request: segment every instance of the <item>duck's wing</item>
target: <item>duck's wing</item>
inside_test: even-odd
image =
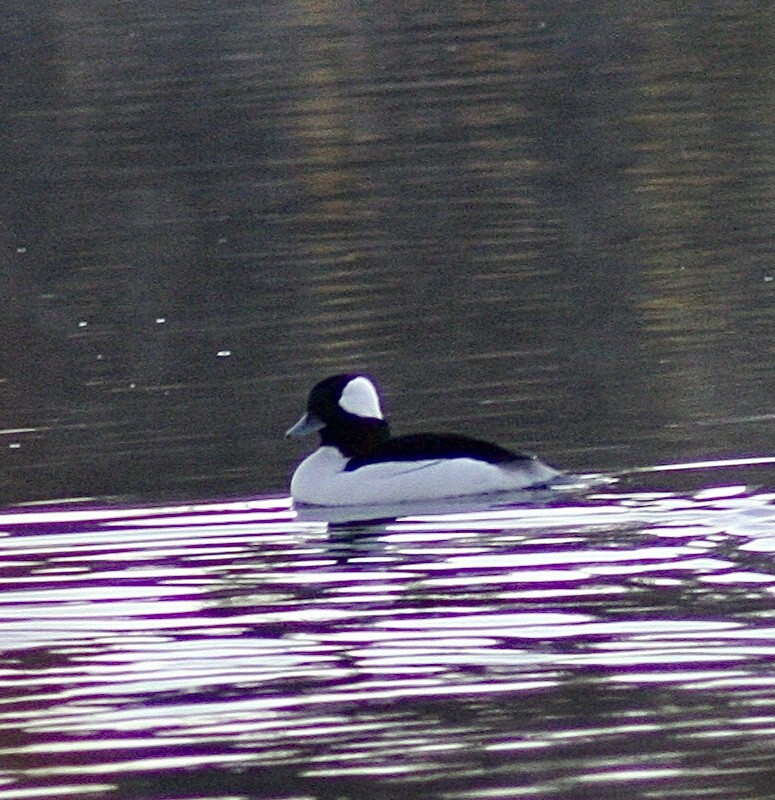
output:
[[[367,455],[351,459],[345,469],[351,471],[366,465],[391,461],[417,461],[443,459],[468,458],[493,464],[503,464],[523,461],[534,461],[535,457],[530,454],[512,451],[495,444],[462,435],[442,433],[421,433],[390,438],[372,450]]]

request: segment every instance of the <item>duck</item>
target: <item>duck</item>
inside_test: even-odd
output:
[[[536,488],[546,488],[565,474],[528,453],[513,451],[489,442],[452,433],[421,433],[393,436],[382,410],[381,398],[373,379],[366,374],[349,373],[330,376],[317,383],[309,392],[306,413],[285,433],[287,439],[318,433],[320,438],[320,447],[299,464],[292,476],[290,490],[294,504],[313,506],[347,506],[436,500]]]

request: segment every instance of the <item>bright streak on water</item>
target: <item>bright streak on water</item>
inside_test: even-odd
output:
[[[521,505],[344,525],[296,518],[286,499],[126,509],[61,506],[8,512],[0,547],[0,639],[4,654],[0,708],[0,759],[12,759],[19,788],[66,798],[74,786],[121,786],[129,795],[139,786],[171,785],[170,796],[198,797],[191,780],[214,772],[234,797],[249,796],[270,769],[297,775],[300,787],[336,783],[344,796],[351,781],[390,780],[403,795],[415,780],[444,786],[444,798],[482,774],[478,753],[488,753],[509,791],[501,796],[517,797],[525,768],[534,776],[525,797],[555,799],[571,777],[598,788],[634,780],[650,785],[681,786],[686,774],[662,763],[677,752],[701,761],[729,756],[729,748],[764,748],[726,735],[747,729],[767,738],[772,730],[775,651],[771,615],[775,570],[771,561],[775,497],[736,486],[687,494],[610,492],[553,506]],[[644,746],[651,752],[649,764],[636,763]],[[577,761],[572,747],[593,755]],[[481,787],[464,795],[486,797]]]

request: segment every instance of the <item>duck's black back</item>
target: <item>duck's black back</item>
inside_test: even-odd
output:
[[[351,459],[345,468],[349,472],[365,465],[392,461],[402,461],[465,458],[470,458],[493,464],[502,464],[525,460],[531,461],[535,458],[529,454],[514,452],[495,444],[469,437],[455,434],[418,433],[386,439],[367,453]]]

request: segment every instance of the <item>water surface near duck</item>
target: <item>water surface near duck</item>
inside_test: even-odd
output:
[[[502,507],[412,514],[372,523],[329,523],[309,512],[301,519],[283,497],[164,507],[38,506],[6,511],[0,518],[2,684],[0,789],[5,797],[206,798],[512,798],[619,798],[625,789],[632,797],[770,797],[775,729],[775,566],[775,493],[737,482],[738,470],[684,474],[682,490],[624,482],[585,493]],[[765,483],[773,471],[765,465],[744,474]]]
[[[342,370],[366,370],[378,377],[397,433],[447,429],[534,451],[564,470],[593,470],[771,454],[775,434],[773,348],[773,16],[767,4],[616,3],[360,4],[346,3],[67,4],[42,1],[9,7],[4,111],[0,351],[0,494],[3,504],[77,495],[208,498],[283,491],[302,452],[278,443],[316,379]],[[471,507],[332,527],[313,514],[294,516],[284,498],[173,507],[71,505],[10,511],[0,519],[0,797],[226,800],[550,798],[557,800],[772,798],[775,741],[773,472],[765,464],[652,473],[598,491],[492,511]]]

